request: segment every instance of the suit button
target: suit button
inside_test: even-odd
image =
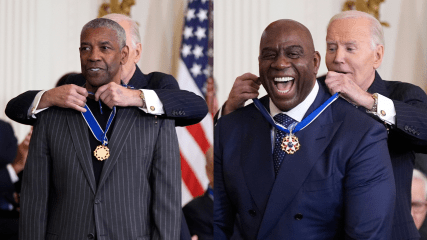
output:
[[[94,239],[94,235],[91,233],[87,235],[88,239]]]
[[[97,198],[97,200],[96,198],[94,202],[96,203],[94,204],[99,204],[100,202],[101,201]]]
[[[293,217],[297,220],[301,220],[303,217],[304,216],[300,213],[297,214]]]
[[[255,217],[256,215],[256,211],[251,209],[251,210],[248,211],[250,216]]]

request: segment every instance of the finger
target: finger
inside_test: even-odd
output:
[[[86,112],[86,109],[78,105],[74,104],[70,106],[70,108],[76,110],[80,112]]]
[[[111,87],[109,86],[111,85],[107,84],[105,85],[104,85],[98,88],[95,94],[95,100],[97,101],[101,98],[102,100],[101,95],[102,95]]]
[[[112,94],[109,94],[109,95],[105,97],[102,101],[105,105],[106,105],[111,109],[113,108],[115,104]]]
[[[79,105],[77,106],[84,107],[86,104],[86,98],[82,99],[78,99],[77,98],[73,99],[73,100],[72,104]]]
[[[249,85],[247,85],[241,86],[240,91],[242,93],[248,92],[250,93],[254,92],[258,92],[259,88],[259,86],[255,84],[251,85],[253,84]]]
[[[74,95],[73,93],[71,100],[77,104],[81,106],[84,106],[87,100],[86,97],[88,97],[80,94],[82,93],[77,93],[77,91]]]
[[[240,79],[248,79],[255,80],[259,77],[251,73],[246,73],[238,77]]]
[[[252,92],[250,93],[244,93],[241,95],[243,99],[247,100],[250,99],[256,98],[260,95],[259,94],[257,91],[256,93]]]
[[[75,89],[79,96],[81,96],[85,98],[88,96],[88,92],[87,89],[79,86],[75,86]]]
[[[256,81],[255,79],[255,83],[258,85],[258,89],[261,84],[262,83],[260,77],[257,77]]]
[[[106,103],[107,100],[106,100],[108,96],[110,96],[112,94],[112,90],[109,88],[105,89],[102,93],[101,91],[100,94],[96,100],[100,100],[105,103]],[[98,94],[99,89],[97,92]]]

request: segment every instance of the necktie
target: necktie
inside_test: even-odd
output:
[[[282,141],[285,136],[285,133],[275,128],[275,143],[273,153],[273,158],[275,173],[277,177],[277,175],[281,164],[286,154],[282,149],[281,146]],[[297,121],[283,113],[279,113],[281,114],[278,114],[273,117],[275,121],[281,124],[285,127],[288,128],[288,126]]]

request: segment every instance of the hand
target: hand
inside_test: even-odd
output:
[[[335,93],[339,92],[341,97],[342,97],[351,103],[357,106],[362,106],[369,110],[373,107],[374,103],[374,99],[372,98],[371,94],[365,91],[361,88],[355,83],[351,74],[337,73],[339,72],[329,71],[326,76],[325,82],[331,94],[335,94]]]
[[[226,115],[244,106],[245,102],[250,99],[258,97],[259,93],[258,91],[260,87],[260,82],[259,77],[250,73],[246,73],[238,77],[237,77],[230,92],[229,96],[225,104],[222,115]]]
[[[24,168],[28,154],[29,145],[33,129],[31,128],[30,132],[27,135],[23,141],[18,145],[18,149],[17,154],[14,160],[11,164],[17,174],[21,172]]]
[[[140,97],[140,91],[133,89],[129,89],[118,84],[113,82],[111,82],[98,88],[97,92],[95,94],[95,99],[96,101],[100,100],[109,107],[112,108],[115,106],[121,106],[123,107],[130,106],[143,107],[143,101]]]
[[[74,109],[81,112],[85,112],[86,110],[84,107],[86,103],[86,97],[88,96],[88,92],[85,88],[72,84],[66,84],[68,85],[63,85],[49,90],[44,93],[41,98],[37,109],[40,109],[53,106],[57,106],[63,108],[69,108]]]

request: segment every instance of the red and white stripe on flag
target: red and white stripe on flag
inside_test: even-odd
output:
[[[181,46],[178,74],[177,80],[181,89],[191,91],[205,98],[207,89],[207,78],[212,76],[212,66],[211,62],[212,52],[212,42],[210,37],[212,33],[212,24],[210,21],[211,14],[210,14],[211,1],[207,0],[189,0],[185,16],[185,21]],[[205,155],[207,151],[213,144],[213,119],[210,113],[198,124],[185,127],[176,127],[180,148],[182,176],[182,204],[184,205],[189,201],[195,197],[203,194],[209,182],[206,175],[205,165],[206,165]]]

